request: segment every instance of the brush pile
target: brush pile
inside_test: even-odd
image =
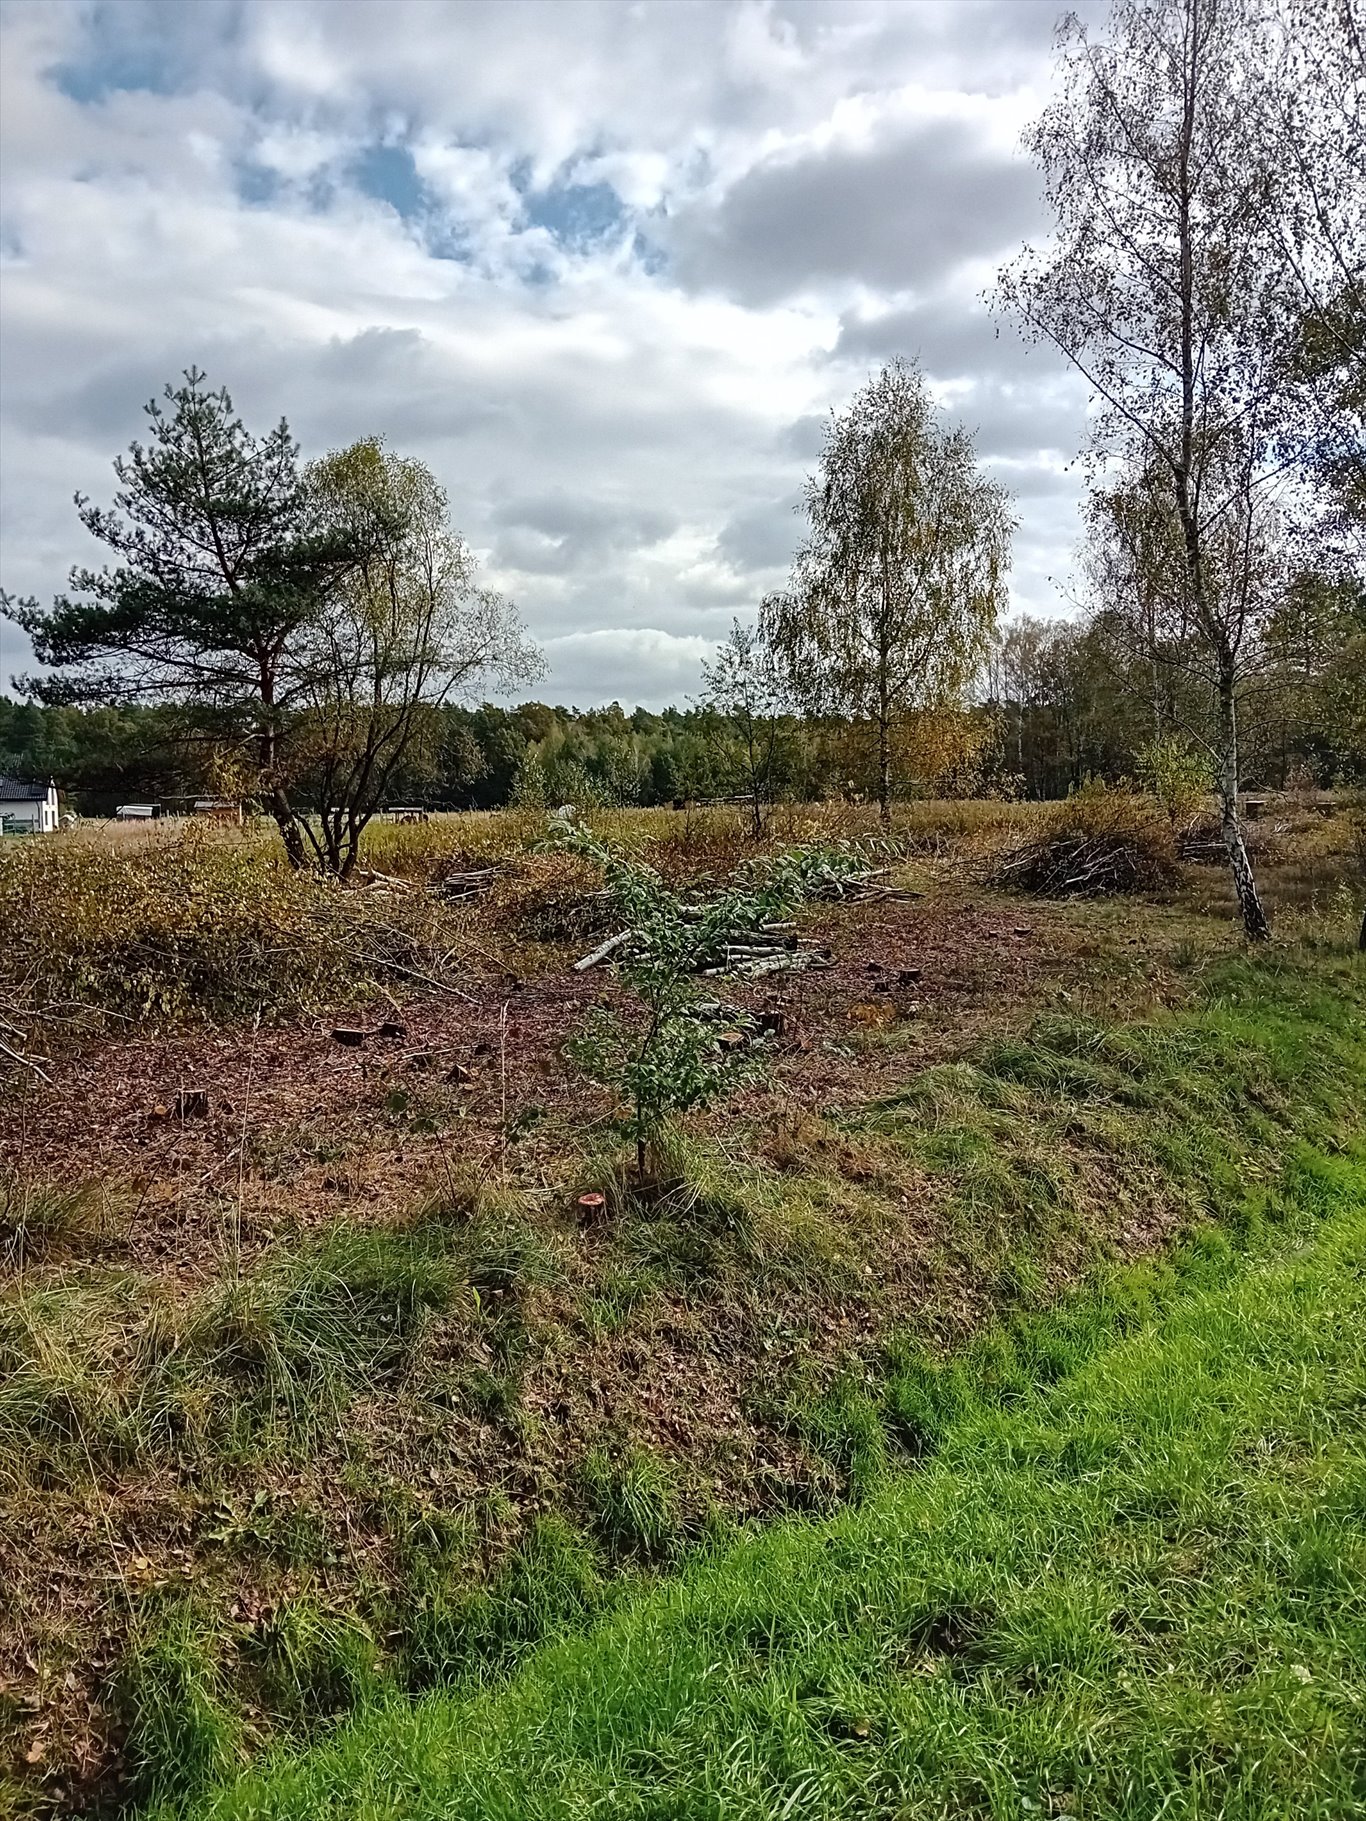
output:
[[[1174,882],[1179,873],[1170,832],[1143,801],[1131,792],[1092,782],[1047,812],[1034,828],[997,858],[990,872],[990,883],[1044,897],[1085,898],[1160,890]]]
[[[706,901],[678,903],[672,914],[678,923],[678,957],[686,958],[685,971],[702,976],[726,975],[753,978],[831,966],[830,947],[799,937],[789,912],[811,900],[855,903],[917,898],[921,894],[889,883],[890,867],[869,868],[860,856],[845,850],[794,849],[741,870],[732,886]],[[648,946],[643,928],[627,925],[574,963],[580,973],[608,961],[629,962]],[[629,894],[618,894],[622,902],[630,903]]]

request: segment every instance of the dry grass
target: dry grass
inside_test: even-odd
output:
[[[425,897],[371,900],[312,875],[292,873],[269,837],[212,830],[191,822],[180,829],[115,845],[69,836],[9,844],[0,850],[0,1013],[41,1053],[62,1031],[89,1032],[112,1019],[126,1026],[292,1016],[355,999],[385,978],[438,970],[456,943],[448,919]]]

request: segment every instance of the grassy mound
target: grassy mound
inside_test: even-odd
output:
[[[1258,1206],[1295,1139],[1329,1148],[1361,1123],[1366,1065],[1359,968],[1338,949],[1222,961],[1184,1010],[1118,1026],[1058,1011],[910,1078],[894,1094],[799,1129],[769,1162],[697,1148],[683,1193],[585,1231],[511,1189],[447,1196],[395,1223],[336,1217],[314,1233],[288,1231],[245,1263],[179,1289],[137,1270],[110,1245],[120,1208],[77,1196],[0,1195],[0,1248],[25,1267],[0,1298],[0,1504],[16,1539],[15,1611],[59,1640],[61,1673],[92,1645],[101,1652],[100,1696],[117,1727],[119,1793],[189,1803],[265,1749],[300,1748],[336,1717],[444,1685],[447,1701],[504,1677],[548,1640],[598,1619],[737,1515],[877,1498],[888,1471],[947,1449],[964,1421],[1064,1374],[1166,1289],[1160,1269],[1069,1324],[1047,1313],[1105,1255],[1152,1254],[1177,1232],[1255,1233]],[[42,1606],[47,1580],[83,1592],[78,1617]],[[670,1387],[650,1367],[659,1346],[668,1347]],[[113,1547],[130,1579],[109,1581]]]
[[[1035,1354],[1063,1372],[1048,1389],[1003,1391],[983,1372],[932,1461],[831,1523],[789,1523],[710,1559],[626,1607],[594,1631],[539,1652],[500,1694],[381,1707],[300,1760],[281,1759],[195,1810],[206,1821],[385,1816],[562,1821],[591,1815],[749,1818],[862,1816],[1339,1817],[1358,1810],[1366,1764],[1359,1721],[1366,1690],[1366,1444],[1359,1417],[1366,1391],[1365,1167],[1306,1155],[1292,1172],[1282,1210],[1292,1221],[1240,1272],[1217,1247],[1188,1253],[1178,1282],[1155,1267],[1118,1274],[1100,1297],[1034,1333]]]

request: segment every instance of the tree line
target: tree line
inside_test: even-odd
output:
[[[449,703],[433,709],[400,766],[389,773],[387,803],[443,810],[490,810],[514,806],[666,806],[735,798],[752,807],[757,784],[760,818],[774,802],[877,798],[880,729],[848,718],[806,716],[742,693],[759,641],[752,628],[734,628],[694,703],[653,712],[614,705],[588,710],[530,700],[514,707]],[[1182,740],[1162,689],[1152,690],[1152,671],[1105,619],[1013,617],[998,626],[968,699],[955,710],[909,712],[890,727],[890,767],[897,797],[991,796],[1040,800],[1059,798],[1090,778],[1145,783],[1161,751]],[[1306,576],[1276,623],[1273,655],[1244,728],[1244,788],[1366,787],[1366,589]],[[86,817],[108,816],[121,801],[182,801],[217,793],[223,782],[214,747],[187,738],[179,706],[52,706],[0,697],[0,774],[60,784],[69,806]],[[307,775],[299,778],[301,805],[311,800]]]
[[[657,800],[729,790],[747,801],[757,830],[779,794],[867,794],[887,821],[899,790],[979,788],[1054,794],[1083,775],[1184,769],[1212,790],[1244,926],[1254,940],[1269,932],[1241,829],[1239,791],[1296,773],[1349,780],[1362,772],[1366,538],[1366,60],[1357,0],[1116,0],[1102,34],[1069,14],[1058,28],[1055,96],[1025,138],[1053,217],[1053,233],[1002,269],[995,307],[1061,352],[1086,380],[1092,403],[1077,621],[1002,623],[1015,511],[964,432],[938,409],[914,358],[893,360],[832,417],[802,500],[805,528],[786,586],[759,604],[755,625],[737,624],[707,670],[701,706],[672,720],[468,707],[469,697],[533,680],[540,662],[512,604],[484,586],[431,471],[373,438],[305,464],[285,424],[256,438],[196,369],[149,409],[150,440],[118,460],[113,507],[76,499],[82,521],[113,557],[50,606],[2,598],[49,670],[24,686],[35,702],[158,712],[220,789],[257,800],[276,821],[290,861],[348,874],[367,821],[396,794],[460,801]]]

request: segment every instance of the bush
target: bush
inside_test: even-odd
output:
[[[298,1007],[345,992],[355,978],[355,960],[327,933],[320,914],[336,892],[310,877],[291,874],[256,840],[229,841],[192,826],[184,834],[121,852],[64,840],[11,843],[0,852],[0,923],[7,937],[0,959],[0,996],[41,1010],[76,1005],[131,1018],[173,1019],[247,1015],[264,1005]]]
[[[1170,832],[1145,801],[1129,790],[1092,780],[1059,804],[1050,807],[1024,838],[1011,846],[992,868],[992,882],[1014,889],[1052,897],[1089,897],[1158,890],[1173,883],[1179,872]]]

